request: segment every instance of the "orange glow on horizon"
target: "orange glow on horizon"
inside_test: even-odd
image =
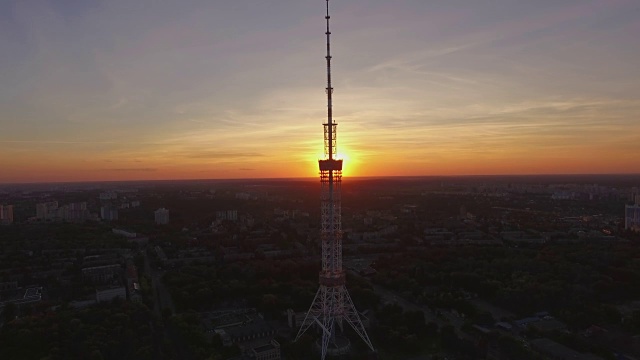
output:
[[[2,169],[0,173],[0,183],[40,182],[105,181],[187,179],[262,178],[318,178],[318,160],[325,158],[322,149],[308,151],[306,146],[300,146],[297,155],[284,147],[275,149],[273,154],[266,153],[255,156],[251,153],[230,154],[240,159],[213,154],[211,158],[200,153],[182,155],[179,150],[168,149],[164,151],[138,151],[135,155],[118,156],[85,153],[80,151],[54,152],[26,151],[0,154]],[[522,147],[502,148],[487,148],[480,152],[454,151],[448,152],[440,148],[394,148],[390,151],[377,151],[351,137],[346,146],[339,146],[338,157],[344,160],[343,176],[348,177],[492,175],[630,173],[639,173],[635,152],[621,152],[614,149],[577,147],[563,150],[528,148]],[[314,143],[308,140],[305,144]]]

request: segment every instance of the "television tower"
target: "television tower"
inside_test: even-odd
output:
[[[333,89],[331,81],[331,69],[329,0],[326,0],[326,28],[327,50],[326,58],[327,66],[327,121],[324,125],[324,159],[319,161],[321,188],[321,233],[322,255],[322,268],[319,274],[319,280],[320,286],[296,338],[296,342],[312,324],[317,324],[322,332],[321,359],[325,359],[329,346],[338,347],[336,340],[336,325],[342,330],[344,320],[348,323],[373,352],[373,347],[345,285],[345,273],[342,263],[341,191],[342,169],[343,159],[337,159],[336,143],[337,125],[333,120],[332,107],[332,99]]]

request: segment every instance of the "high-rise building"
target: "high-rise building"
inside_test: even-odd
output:
[[[101,219],[102,219],[106,221],[111,221],[118,220],[118,209],[115,207],[110,205],[106,205],[106,206],[101,207],[100,212]]]
[[[84,221],[89,219],[90,214],[87,208],[87,202],[79,202],[77,203],[71,203],[65,206],[63,206],[64,212],[59,218],[64,221]]]
[[[635,186],[632,190],[632,194],[631,199],[636,205],[640,205],[640,190],[636,187]]]
[[[168,210],[164,208],[159,208],[161,209],[157,209],[154,213],[155,219],[155,223],[159,225],[165,225],[169,223],[169,210]]]
[[[324,146],[325,158],[319,161],[321,188],[321,228],[322,266],[319,275],[319,288],[309,310],[297,335],[296,340],[300,338],[311,326],[317,326],[323,335],[319,344],[321,351],[321,360],[325,359],[327,355],[343,355],[349,351],[349,339],[341,334],[345,322],[349,324],[371,350],[375,351],[363,324],[346,288],[346,275],[342,260],[341,194],[342,166],[344,161],[338,158],[336,148],[337,124],[333,122],[332,103],[333,88],[331,81],[331,64],[329,14],[329,0],[326,0],[326,41],[327,85],[326,89],[327,99],[327,123],[323,124],[324,130]]]
[[[60,207],[57,201],[52,201],[50,202],[36,204],[36,218],[40,221],[63,221],[78,222],[90,219],[91,215],[87,207],[87,203],[85,202],[71,203]]]
[[[7,225],[12,224],[14,220],[13,213],[13,205],[0,205],[0,225]]]
[[[36,204],[36,219],[43,221],[52,221],[56,219],[58,210],[58,201],[52,201],[50,202],[40,203]]]
[[[625,205],[625,229],[636,231],[640,231],[640,204],[636,204],[632,205]]]

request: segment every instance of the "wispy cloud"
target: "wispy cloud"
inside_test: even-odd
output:
[[[0,143],[15,144],[43,144],[66,145],[90,144],[117,144],[117,142],[111,141],[68,141],[46,140],[4,140],[0,139]]]
[[[193,149],[189,150],[183,150],[172,154],[173,156],[180,157],[195,159],[227,160],[234,160],[252,158],[257,158],[265,156],[264,154],[255,152],[233,152],[218,150],[210,150],[210,151],[199,149]]]
[[[105,169],[101,169],[101,170],[117,172],[155,172],[159,170],[156,168],[107,168]]]

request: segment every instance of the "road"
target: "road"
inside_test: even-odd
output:
[[[150,261],[145,251],[144,255],[145,257],[145,273],[151,277],[152,283],[152,291],[154,295],[154,311],[160,318],[162,315],[161,313],[163,308],[169,308],[175,315],[175,307],[172,301],[171,296],[169,292],[166,288],[162,281],[162,276],[164,275],[164,271],[162,270],[152,268]]]

